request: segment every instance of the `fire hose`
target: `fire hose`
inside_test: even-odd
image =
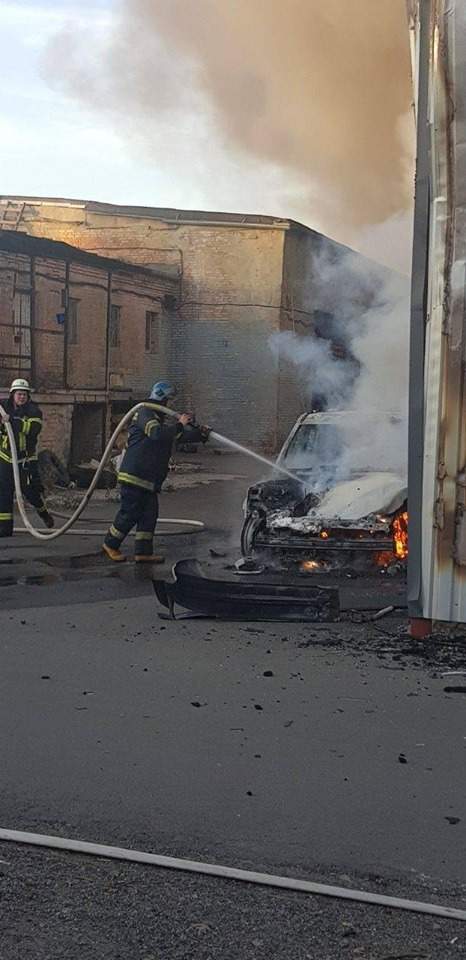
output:
[[[109,439],[95,474],[81,502],[73,513],[61,527],[50,532],[43,532],[35,528],[28,518],[23,497],[15,437],[5,409],[0,404],[0,414],[9,439],[16,497],[18,508],[26,530],[36,539],[47,541],[56,539],[68,532],[77,521],[87,506],[95,490],[100,477],[110,456],[116,440],[127,424],[138,410],[145,407],[161,412],[178,420],[180,415],[169,408],[153,402],[145,401],[134,406],[126,413]],[[200,530],[204,529],[204,525],[201,521],[191,520],[175,519],[163,520],[158,523],[164,523],[186,525]],[[90,531],[80,530],[81,536]]]
[[[268,874],[224,865],[207,863],[85,841],[0,828],[0,841],[39,846],[47,848],[141,864],[227,879],[314,895],[320,895],[350,901],[413,912],[466,922],[466,910],[440,904],[435,904],[410,900],[369,891],[329,885],[300,878]],[[396,955],[401,956],[416,956],[413,954]]]

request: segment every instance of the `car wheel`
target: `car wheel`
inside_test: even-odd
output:
[[[241,552],[244,557],[248,557],[252,555],[254,551],[254,545],[257,534],[264,524],[264,519],[257,513],[249,513],[246,518],[241,533]]]

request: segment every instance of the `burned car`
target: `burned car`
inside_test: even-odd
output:
[[[364,424],[349,411],[327,411],[302,415],[294,426],[277,459],[277,467],[289,471],[291,476],[274,471],[274,477],[249,487],[244,509],[245,517],[241,539],[242,554],[246,557],[274,557],[285,563],[298,563],[303,573],[340,569],[367,570],[388,569],[403,562],[407,555],[407,480],[399,469],[375,469],[372,436],[384,439],[389,461],[390,437],[396,442],[401,438],[403,424],[400,418],[387,414],[385,418],[366,416]]]

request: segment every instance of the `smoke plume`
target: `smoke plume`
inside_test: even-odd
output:
[[[407,430],[409,327],[409,283],[405,278],[364,262],[362,266],[357,257],[349,253],[336,263],[323,256],[317,266],[317,274],[309,291],[308,307],[313,309],[317,319],[322,313],[326,319],[326,334],[344,346],[348,353],[346,360],[333,353],[330,341],[297,335],[287,331],[273,336],[269,345],[275,354],[293,363],[307,398],[306,409],[311,410],[313,399],[317,393],[325,408],[345,413],[338,443],[333,428],[323,430],[317,447],[311,452],[297,448],[293,466],[312,466],[317,488],[331,481],[349,477],[355,471],[393,471],[405,477],[407,465]]]
[[[119,18],[103,47],[87,32],[70,30],[55,38],[47,51],[46,69],[49,80],[99,110],[111,115],[138,150],[147,150],[158,166],[181,163],[188,173],[192,146],[200,132],[206,152],[191,165],[190,178],[209,176],[210,144],[223,140],[225,154],[256,158],[272,170],[288,171],[289,182],[299,184],[301,219],[348,242],[369,225],[394,220],[410,206],[412,190],[412,123],[408,33],[405,0],[249,0],[122,0]],[[222,209],[235,208],[235,196],[226,192]],[[256,212],[261,212],[264,200],[258,195]],[[283,208],[276,214],[289,215]]]

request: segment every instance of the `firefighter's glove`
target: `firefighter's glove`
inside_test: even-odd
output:
[[[206,425],[202,425],[200,428],[200,432],[201,440],[203,443],[207,442],[212,431],[212,430],[213,429]]]
[[[178,416],[178,422],[180,426],[185,427],[192,424],[193,419],[191,414],[184,413]]]

